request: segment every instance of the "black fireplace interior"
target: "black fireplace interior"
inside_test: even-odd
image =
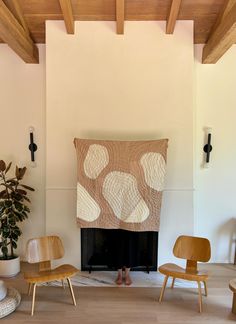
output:
[[[110,252],[109,247],[109,229],[86,228],[82,228],[81,231],[81,267],[83,271],[110,270],[116,270],[109,265]],[[130,270],[141,271],[157,271],[157,262],[158,240],[158,232],[144,232],[139,236],[137,241],[136,252],[138,251],[138,262],[139,266]]]

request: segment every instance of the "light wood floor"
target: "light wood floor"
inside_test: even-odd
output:
[[[64,290],[60,287],[37,287],[35,314],[32,318],[30,315],[31,297],[27,296],[27,284],[22,280],[22,273],[15,278],[5,280],[8,286],[12,286],[18,289],[22,296],[22,301],[17,311],[2,319],[0,323],[25,324],[44,323],[61,324],[73,324],[71,323],[88,324],[94,323],[101,324],[130,324],[179,323],[183,324],[194,323],[215,323],[213,324],[235,322],[236,320],[236,315],[231,313],[232,294],[228,287],[229,280],[236,277],[236,266],[230,265],[210,264],[206,264],[200,267],[211,271],[211,276],[208,283],[208,297],[203,297],[203,314],[198,313],[198,300],[197,289],[178,288],[172,289],[167,287],[162,305],[158,303],[160,289],[156,288],[132,288],[132,286],[127,288],[111,287],[106,288],[92,287],[74,287],[75,294],[77,302],[77,307],[73,306],[68,287]]]

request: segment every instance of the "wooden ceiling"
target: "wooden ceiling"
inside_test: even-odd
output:
[[[34,43],[45,43],[45,20],[65,20],[66,28],[68,33],[74,33],[74,21],[83,21],[102,20],[111,21],[113,20],[117,22],[117,33],[121,34],[125,33],[125,21],[154,20],[160,21],[165,19],[167,23],[166,33],[173,33],[175,25],[176,19],[183,20],[194,20],[194,44],[207,43],[211,40],[213,43],[208,46],[208,51],[205,52],[206,57],[204,63],[212,63],[208,53],[215,45],[215,41],[219,42],[224,41],[224,48],[228,48],[236,41],[235,32],[233,32],[236,19],[236,0],[129,0],[0,0],[0,42],[6,42],[15,50],[16,45],[12,46],[9,43],[14,35],[21,34],[23,44],[26,30],[26,37],[31,54],[35,52]],[[12,35],[7,35],[9,28],[13,28]],[[218,40],[211,39],[215,32],[218,28],[215,38]],[[34,63],[38,60],[35,58],[28,63]]]

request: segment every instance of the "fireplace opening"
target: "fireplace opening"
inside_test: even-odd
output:
[[[109,235],[109,229],[87,228],[81,228],[81,269],[84,271],[90,271],[106,270],[108,271],[116,269],[109,265],[110,256]],[[139,266],[131,269],[137,271],[156,271],[157,269],[158,236],[158,232],[143,232],[138,235],[137,242],[137,247],[136,245],[135,250],[136,257],[138,253],[138,262]]]

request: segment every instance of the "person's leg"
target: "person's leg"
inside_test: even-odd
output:
[[[122,278],[123,280],[122,275],[122,268],[120,269],[118,269],[117,277],[115,281],[117,285],[121,285],[122,283]]]
[[[125,284],[127,285],[131,285],[132,283],[132,281],[130,275],[130,268],[125,268]]]
[[[110,236],[109,246],[110,254],[110,265],[118,271],[116,277],[115,282],[118,286],[122,284],[122,269],[124,262],[124,253],[125,247],[123,239],[123,231],[119,229],[115,229],[113,230],[109,230]]]

